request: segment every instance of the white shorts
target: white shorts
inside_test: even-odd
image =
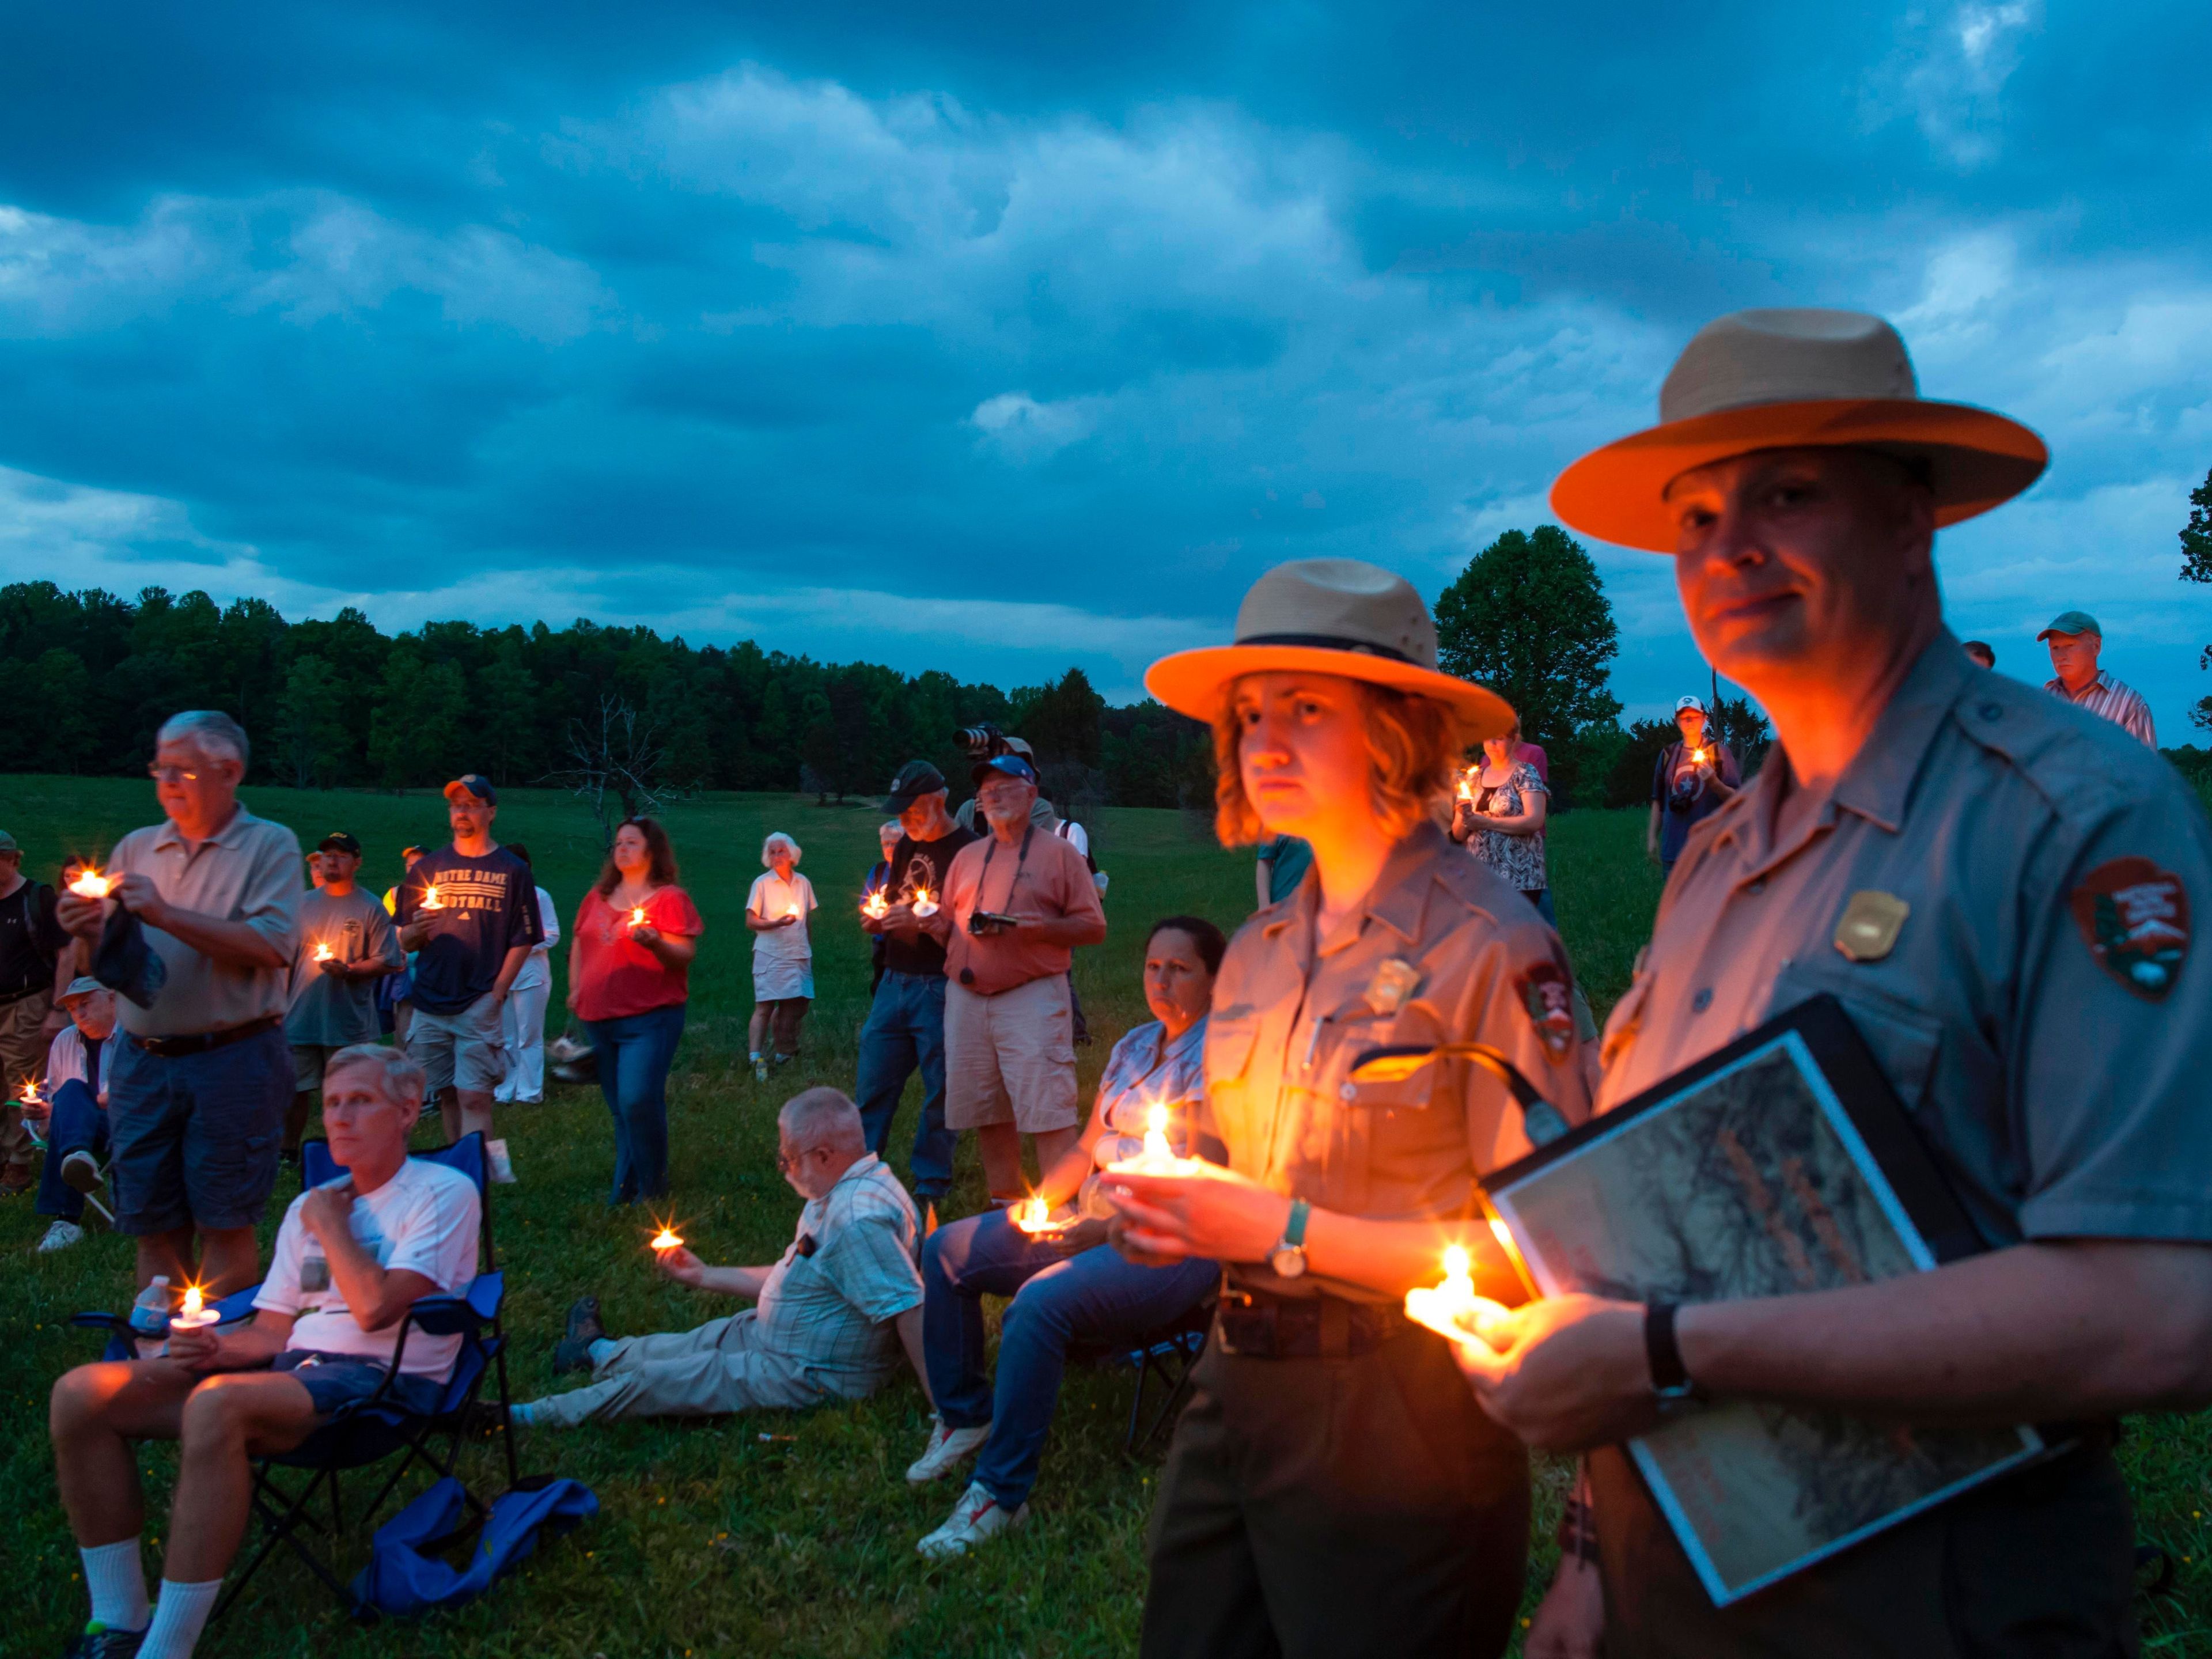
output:
[[[1080,1121],[1068,981],[1065,975],[1049,975],[994,995],[983,995],[948,979],[945,1006],[945,1125],[955,1131],[1011,1122],[1022,1132],[1035,1133],[1073,1127]]]
[[[468,1091],[491,1092],[504,1078],[506,1068],[501,1011],[492,994],[488,992],[468,1008],[458,1013],[435,1013],[416,1005],[404,1045],[407,1054],[424,1068],[429,1094],[451,1086]]]

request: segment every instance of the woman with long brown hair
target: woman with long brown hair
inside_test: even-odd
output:
[[[1364,562],[1319,559],[1279,567],[1247,594],[1233,646],[1180,653],[1153,665],[1146,684],[1162,702],[1213,725],[1218,767],[1217,827],[1224,845],[1291,834],[1311,843],[1314,864],[1294,895],[1255,915],[1232,940],[1217,982],[1205,1053],[1206,1126],[1228,1150],[1226,1172],[1120,1176],[1118,1244],[1141,1261],[1212,1258],[1226,1263],[1221,1306],[1164,1474],[1150,1539],[1151,1577],[1141,1650],[1146,1659],[1268,1654],[1466,1659],[1503,1652],[1520,1601],[1529,1516],[1525,1454],[1472,1402],[1445,1342],[1404,1317],[1404,1291],[1437,1279],[1446,1246],[1468,1249],[1486,1294],[1522,1300],[1510,1266],[1472,1211],[1474,1177],[1529,1149],[1518,1109],[1488,1073],[1452,1060],[1393,1082],[1356,1082],[1352,1066],[1369,1047],[1473,1039],[1503,1053],[1572,1121],[1587,1113],[1559,941],[1512,887],[1451,844],[1441,820],[1463,746],[1508,730],[1513,712],[1490,691],[1437,672],[1434,623],[1409,583]]]
[[[610,1202],[617,1205],[659,1197],[668,1191],[666,1080],[684,1027],[689,971],[704,924],[695,905],[678,883],[678,865],[665,830],[652,817],[635,817],[620,823],[600,875],[579,907],[572,935],[568,1006],[583,1024],[594,1049],[598,1076],[614,1123],[617,1157]]]

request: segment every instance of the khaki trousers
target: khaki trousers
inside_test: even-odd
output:
[[[49,1041],[40,1030],[52,1008],[52,992],[42,990],[0,1007],[0,1086],[3,1086],[9,1103],[0,1112],[0,1163],[27,1167],[33,1160],[33,1143],[28,1131],[23,1125],[17,1099],[26,1079],[44,1077]]]
[[[802,1363],[757,1346],[757,1310],[749,1309],[684,1333],[652,1334],[622,1340],[586,1387],[540,1401],[546,1424],[570,1427],[589,1420],[633,1417],[726,1415],[752,1409],[799,1409],[837,1397],[807,1375]]]

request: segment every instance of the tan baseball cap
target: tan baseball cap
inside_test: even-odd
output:
[[[1553,510],[1571,528],[1614,544],[1672,554],[1677,529],[1663,498],[1671,482],[1695,468],[1760,450],[1812,447],[1863,447],[1913,463],[1934,491],[1937,526],[1951,525],[1983,513],[2027,489],[2046,467],[2049,452],[2037,434],[2006,416],[1975,406],[1922,398],[1905,345],[1893,327],[1880,317],[1845,311],[1794,308],[1748,310],[1722,317],[1693,336],[1661,386],[1658,423],[1581,457],[1562,473],[1551,491]]]

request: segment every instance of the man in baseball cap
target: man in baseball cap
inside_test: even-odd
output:
[[[2055,677],[2045,683],[2045,690],[2086,711],[2115,723],[2154,751],[2158,747],[2151,713],[2142,696],[2098,666],[2104,637],[2094,617],[2079,609],[2062,611],[2037,635],[2038,642],[2047,642]]]
[[[910,760],[897,771],[881,808],[889,816],[902,817],[921,797],[946,791],[948,784],[939,769],[927,760]]]
[[[471,797],[485,805],[495,807],[498,803],[497,791],[489,780],[479,774],[467,773],[448,782],[442,792],[449,802],[465,797]]]
[[[1666,746],[1656,761],[1650,787],[1646,842],[1647,857],[1660,866],[1663,874],[1670,875],[1693,827],[1716,813],[1741,786],[1740,764],[1727,744],[1708,737],[1708,710],[1696,695],[1684,695],[1674,705],[1680,740]]]
[[[1838,1000],[1942,1171],[1978,1248],[1926,1271],[1873,1277],[1830,1229],[1801,1169],[1769,1146],[1698,1180],[1741,1184],[1803,1247],[1795,1294],[1632,1268],[1628,1294],[1542,1297],[1485,1331],[1498,1349],[1459,1353],[1485,1408],[1532,1443],[1588,1453],[1562,1571],[1528,1640],[1532,1651],[1603,1650],[1609,1659],[2134,1651],[2133,1531],[2112,1425],[2136,1412],[2197,1408],[2212,1401],[2212,1144],[2203,1132],[2203,1079],[2212,1070],[2206,969],[2190,966],[2191,920],[2212,895],[2212,826],[2177,773],[2112,727],[1971,665],[1942,618],[1933,533],[2027,489],[2047,459],[2034,433],[1996,412],[1922,398],[1902,339],[1880,318],[1837,311],[1765,310],[1723,317],[1692,338],[1660,391],[1660,422],[1577,460],[1554,486],[1554,510],[1581,532],[1669,556],[1688,623],[1704,655],[1760,702],[1778,734],[1761,774],[1692,837],[1668,887],[1643,969],[1607,1024],[1600,1111],[1621,1104],[1816,995]],[[1796,1447],[1850,1441],[1863,1463],[1805,1478],[1799,1498],[1730,1495],[1726,1461],[1667,1518],[1668,1481],[1638,1470],[1624,1443],[1668,1420],[1746,1401],[1759,1408],[1713,1423],[1713,1441],[1809,1411]],[[1696,1510],[1728,1534],[1727,1559],[1684,1547]],[[1944,1424],[1984,1426],[1935,1480]],[[2039,1425],[2049,1456],[2028,1463],[2020,1424]],[[1838,1501],[1884,1486],[1881,1503]],[[1624,1237],[1639,1224],[1615,1200]]]

